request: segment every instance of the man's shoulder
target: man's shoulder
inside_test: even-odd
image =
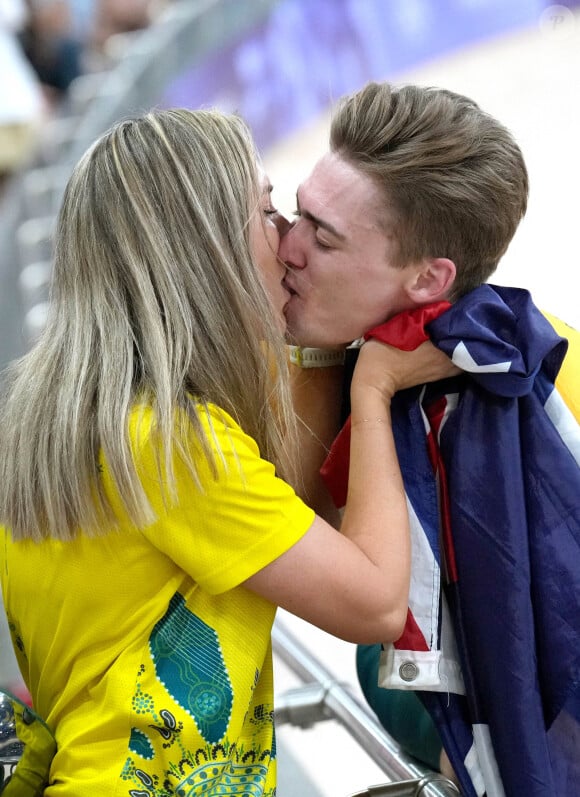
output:
[[[552,325],[557,333],[568,340],[568,349],[556,381],[556,386],[559,392],[576,419],[580,424],[580,332],[552,314],[543,312]]]

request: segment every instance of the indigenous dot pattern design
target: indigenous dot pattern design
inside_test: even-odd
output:
[[[171,600],[166,614],[154,627],[150,640],[150,649],[157,677],[178,704],[194,719],[203,738],[210,743],[218,742],[224,735],[229,721],[233,700],[233,692],[223,659],[217,635],[213,629],[189,611],[182,596],[176,593]]]
[[[193,750],[188,749],[184,741],[183,726],[169,707],[157,708],[155,698],[145,691],[142,682],[147,670],[145,663],[140,666],[132,702],[133,712],[145,721],[143,727],[131,729],[128,755],[120,777],[128,786],[126,793],[129,797],[214,797],[233,795],[248,797],[275,797],[275,788],[265,789],[269,760],[275,757],[275,743],[272,733],[272,749],[263,749],[258,745],[249,748],[227,741],[226,734],[233,703],[233,690],[215,631],[187,609],[183,597],[176,593],[171,600],[167,612],[154,627],[149,640],[149,649],[156,677],[173,701],[193,720],[205,745]],[[251,724],[256,726],[273,725],[273,713],[270,707],[261,705],[254,708]],[[171,756],[165,759],[163,775],[156,764],[156,751],[171,749]]]

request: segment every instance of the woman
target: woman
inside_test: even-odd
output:
[[[374,342],[363,347],[352,386],[351,485],[341,535],[302,502],[281,476],[289,477],[295,422],[288,393],[283,310],[289,296],[282,284],[285,269],[276,256],[280,237],[267,183],[260,175],[252,142],[241,119],[210,111],[168,110],[119,124],[87,151],[70,179],[59,218],[50,316],[43,337],[10,373],[0,426],[0,518],[6,527],[0,545],[4,600],[21,669],[37,710],[55,733],[58,746],[46,797],[73,795],[275,794],[275,754],[270,633],[277,604],[347,640],[367,642],[397,638],[405,622],[410,564],[406,506],[390,428],[389,401],[395,389],[442,376],[452,367],[430,348],[407,356]]]

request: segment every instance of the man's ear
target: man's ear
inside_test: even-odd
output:
[[[407,295],[415,305],[423,305],[443,300],[447,298],[453,285],[456,274],[455,263],[447,258],[426,258],[413,269],[413,273],[405,287]]]

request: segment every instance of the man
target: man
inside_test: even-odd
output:
[[[282,242],[280,254],[290,268],[285,282],[293,294],[287,309],[288,331],[297,345],[290,358],[302,368],[296,369],[297,411],[314,434],[305,433],[304,490],[309,500],[330,517],[334,511],[317,469],[342,422],[339,393],[343,378],[344,347],[397,314],[453,301],[452,324],[472,314],[480,328],[516,332],[530,321],[530,340],[538,340],[557,360],[558,341],[530,308],[519,317],[522,292],[496,291],[484,285],[497,266],[526,210],[528,182],[524,159],[510,132],[470,100],[447,91],[408,86],[397,90],[386,84],[371,84],[341,102],[331,125],[330,149],[297,191],[297,221]],[[511,784],[506,766],[501,767],[501,778],[483,764],[472,769],[454,754],[465,794],[481,794],[505,787],[505,794],[536,794],[532,787]],[[399,736],[402,713],[410,708],[406,694],[377,689],[372,696],[370,683],[367,695],[390,731]],[[498,401],[492,394],[479,391],[477,402],[484,410]],[[402,698],[404,705],[388,724],[384,709]],[[524,363],[516,391],[535,380]],[[433,766],[434,731],[427,720],[424,735],[431,738],[431,755],[423,754]],[[370,669],[378,670],[377,649],[358,653],[371,657]],[[454,550],[448,548],[440,564],[449,569]],[[506,363],[490,363],[473,367],[499,371]],[[489,298],[490,318],[476,317]],[[573,396],[573,373],[567,372],[566,391]],[[578,538],[577,503],[570,521]],[[482,761],[489,746],[480,741],[477,751]],[[450,331],[437,330],[443,347]],[[466,396],[471,389],[459,388],[453,395]],[[421,412],[428,416],[428,404],[422,399]],[[451,593],[454,579],[448,579],[445,589]],[[485,446],[493,454],[493,436]],[[444,625],[444,611],[434,619]],[[536,369],[544,369],[542,353]],[[455,344],[450,353],[465,351]],[[558,460],[569,455],[559,449]],[[407,326],[416,322],[412,313]],[[551,368],[555,377],[559,363]],[[443,694],[449,687],[438,685]]]

